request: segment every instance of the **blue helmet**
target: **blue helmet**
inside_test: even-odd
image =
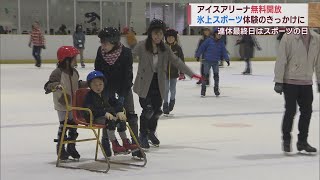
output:
[[[105,83],[105,78],[102,72],[98,71],[93,71],[91,72],[87,75],[87,82],[89,87],[90,85],[90,83],[93,79],[98,78],[102,78]]]

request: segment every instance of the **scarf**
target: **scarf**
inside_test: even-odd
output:
[[[105,60],[107,64],[112,65],[116,62],[122,51],[122,49],[123,45],[120,43],[118,48],[114,50],[110,50],[112,51],[109,53],[107,53],[102,47],[101,50],[102,56],[104,60]]]

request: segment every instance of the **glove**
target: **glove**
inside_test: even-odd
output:
[[[46,49],[46,45],[45,47],[43,44],[42,49]]]
[[[280,94],[281,95],[283,91],[283,84],[281,83],[275,83],[274,90],[275,92]]]
[[[230,66],[230,60],[226,60],[227,65]]]
[[[185,75],[182,73],[180,73],[178,80],[184,80],[185,79]]]
[[[318,85],[318,93],[320,93],[320,82]]]
[[[113,120],[114,118],[114,116],[110,113],[107,112],[105,115],[105,117],[109,120]]]
[[[263,49],[261,47],[257,47],[257,50],[260,51]]]
[[[122,121],[126,121],[127,119],[126,114],[125,116],[124,112],[118,112],[116,115],[117,119],[121,120]]]
[[[199,63],[200,59],[199,57],[198,57],[196,57],[196,61],[198,61]]]
[[[28,45],[31,49],[31,43],[30,43]]]
[[[192,74],[192,78],[200,80],[203,80],[203,77],[200,75],[194,74],[193,76]]]

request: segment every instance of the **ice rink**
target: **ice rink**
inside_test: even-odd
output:
[[[273,91],[273,76],[274,62],[253,62],[253,75],[249,76],[240,75],[244,67],[244,62],[232,62],[230,67],[220,68],[220,83],[221,95],[218,99],[213,95],[213,86],[207,87],[207,97],[200,99],[200,86],[196,85],[196,80],[179,81],[177,85],[176,105],[173,112],[174,117],[161,117],[158,126],[158,136],[161,143],[159,148],[152,147],[147,154],[148,164],[143,168],[115,165],[111,164],[111,168],[108,174],[91,172],[83,170],[64,169],[55,167],[56,155],[56,144],[52,141],[56,137],[58,126],[58,119],[57,114],[53,107],[52,94],[45,96],[43,87],[54,68],[55,64],[43,64],[40,70],[30,64],[22,65],[1,65],[1,180],[55,180],[59,179],[76,180],[89,180],[109,179],[120,180],[124,179],[167,180],[205,179],[224,180],[319,180],[319,155],[311,156],[296,154],[297,126],[298,113],[295,120],[293,134],[293,156],[284,156],[281,149],[281,135],[280,130],[284,106],[284,98]],[[319,150],[319,95],[314,84],[314,94],[313,113],[310,126],[309,143]],[[77,149],[81,155],[82,163],[103,168],[102,164],[86,160],[94,157],[95,143],[91,142],[77,143]],[[85,80],[86,76],[93,68],[93,64],[88,64],[85,69],[78,68],[81,79]],[[91,131],[85,130],[78,130],[81,139],[93,136]],[[199,62],[186,63],[197,73],[199,73]],[[136,112],[140,115],[141,111],[136,94],[135,97]],[[130,159],[131,155],[124,157],[112,157],[112,159]],[[135,76],[138,64],[134,64]]]

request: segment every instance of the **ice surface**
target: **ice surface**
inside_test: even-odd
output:
[[[284,106],[284,98],[273,91],[273,74],[274,62],[253,62],[253,76],[240,75],[244,67],[244,62],[232,62],[230,67],[220,68],[220,75],[221,97],[215,98],[212,85],[207,88],[207,98],[200,98],[200,86],[196,85],[194,80],[179,81],[177,85],[176,105],[174,111],[174,117],[167,118],[161,117],[158,128],[158,136],[161,142],[160,148],[151,148],[147,154],[148,162],[146,167],[142,168],[112,165],[108,174],[97,173],[81,170],[64,169],[55,167],[56,154],[53,140],[56,136],[58,125],[57,113],[53,108],[52,95],[44,95],[43,86],[54,68],[55,64],[44,64],[40,70],[31,65],[1,65],[1,180],[19,180],[24,179],[37,180],[44,179],[48,180],[65,179],[71,180],[90,179],[95,180],[104,179],[129,180],[138,179],[160,180],[167,179],[201,179],[236,180],[319,180],[319,155],[313,156],[294,155],[290,157],[282,155],[280,129]],[[310,128],[309,143],[319,149],[319,93],[314,93],[313,113]],[[77,148],[83,160],[94,158],[95,142],[87,142],[85,143],[78,143]],[[87,74],[93,69],[93,64],[87,64],[85,69],[78,68],[81,79],[85,79]],[[293,133],[293,149],[296,153],[295,145],[297,130],[297,113]],[[80,138],[92,137],[91,131],[79,130]],[[188,64],[195,72],[199,72],[199,63],[193,62]],[[142,112],[135,94],[135,104],[137,113]],[[85,165],[103,166],[92,162]],[[132,158],[128,157],[116,157],[112,159],[121,159]],[[134,64],[135,76],[138,64]]]

